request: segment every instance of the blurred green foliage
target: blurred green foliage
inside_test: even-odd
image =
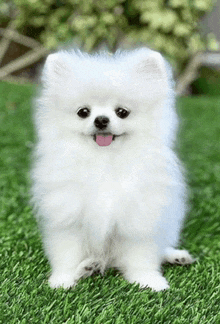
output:
[[[135,44],[146,44],[160,51],[168,57],[173,63],[178,62],[177,67],[181,68],[187,60],[188,57],[195,52],[205,49],[208,43],[215,47],[212,36],[209,40],[202,39],[198,31],[198,22],[202,15],[211,10],[213,4],[213,0],[102,0],[4,0],[0,0],[0,19],[7,14],[7,9],[11,6],[16,6],[18,10],[16,21],[17,26],[20,31],[41,41],[47,48],[52,49],[56,48],[60,43],[75,42],[89,52],[103,42],[113,51],[121,40],[124,45],[128,47]]]
[[[203,66],[202,66],[199,71],[199,77],[192,83],[191,88],[193,94],[199,95],[218,96],[220,95],[220,71],[214,68]]]

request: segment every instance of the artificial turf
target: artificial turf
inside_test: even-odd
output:
[[[181,239],[181,247],[186,248],[198,259],[196,263],[185,267],[169,265],[163,265],[164,274],[171,286],[169,290],[155,293],[148,289],[140,290],[138,286],[129,284],[115,270],[109,270],[104,277],[97,275],[83,280],[74,288],[66,291],[62,289],[52,290],[47,283],[49,266],[43,252],[40,236],[29,202],[29,194],[30,182],[29,177],[30,157],[34,139],[33,127],[31,120],[31,102],[35,86],[0,83],[0,211],[0,324],[50,323],[123,324],[168,323],[175,324],[220,323],[220,97],[201,97],[183,98],[178,100],[178,109],[181,120],[181,124],[177,148],[187,171],[186,175],[189,186],[189,211]]]

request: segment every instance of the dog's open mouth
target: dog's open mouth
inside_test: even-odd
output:
[[[118,135],[114,135],[110,133],[96,133],[98,134],[94,134],[93,137],[94,141],[100,146],[109,146],[115,138]]]

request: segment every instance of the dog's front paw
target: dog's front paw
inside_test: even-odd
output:
[[[76,283],[72,274],[64,273],[54,273],[50,276],[49,280],[49,284],[51,288],[58,288],[63,287],[61,288],[67,289],[75,285]]]
[[[159,291],[164,290],[169,288],[169,285],[166,279],[157,271],[149,271],[147,272],[135,272],[129,275],[125,275],[125,278],[131,283],[137,283],[139,284],[141,288],[150,288],[155,291]]]

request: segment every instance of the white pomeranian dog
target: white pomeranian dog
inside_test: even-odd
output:
[[[112,56],[107,53],[91,55],[77,51],[62,51],[48,56],[43,72],[43,88],[37,101],[35,118],[38,137],[35,153],[36,160],[32,171],[33,185],[33,199],[42,228],[45,251],[53,270],[48,282],[52,288],[60,287],[68,288],[75,285],[80,278],[88,276],[97,271],[103,272],[110,267],[116,267],[130,283],[137,283],[142,287],[149,287],[156,291],[164,290],[169,286],[160,269],[162,262],[188,264],[194,261],[187,251],[175,249],[186,210],[185,187],[179,162],[173,148],[177,125],[177,119],[174,108],[173,84],[170,70],[162,56],[157,52],[144,48],[128,52],[118,52]]]

